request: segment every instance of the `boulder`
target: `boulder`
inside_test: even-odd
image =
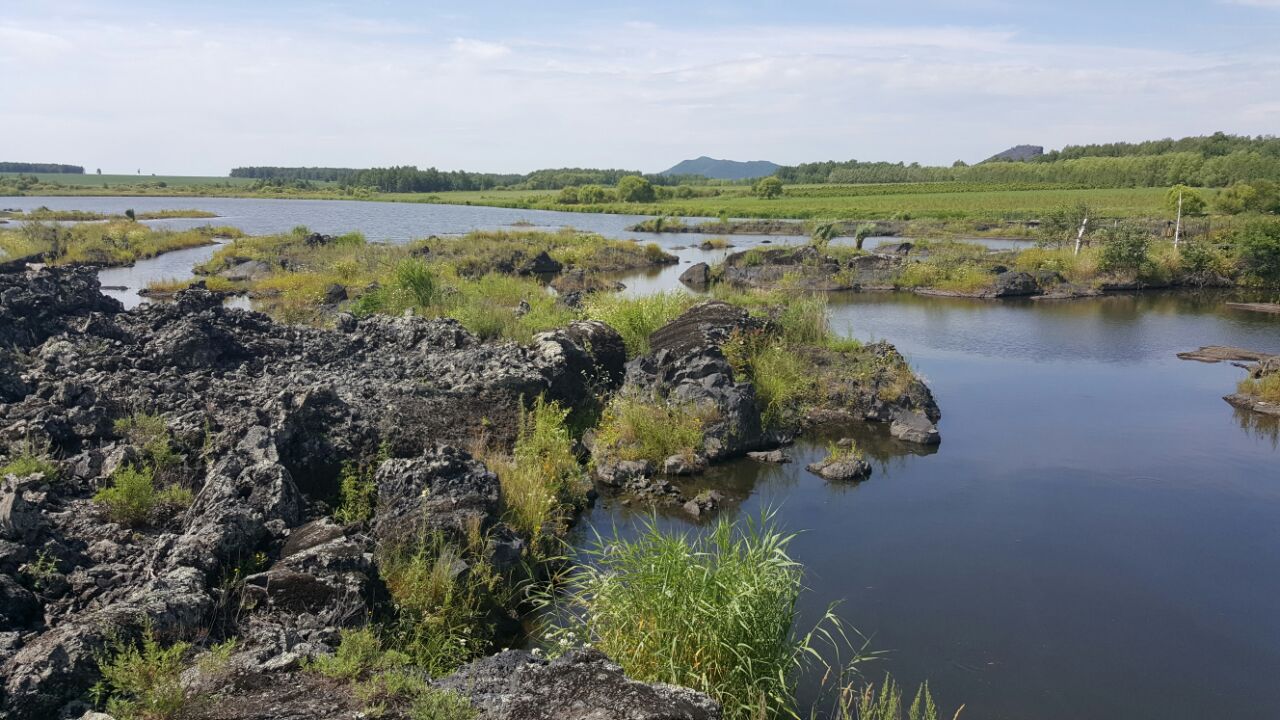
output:
[[[651,352],[656,353],[665,351],[673,355],[682,355],[708,345],[720,346],[734,334],[758,331],[764,328],[763,322],[749,314],[745,309],[720,301],[713,300],[700,303],[687,310],[678,317],[652,333],[649,339]]]
[[[271,266],[261,261],[255,260],[244,260],[217,273],[219,277],[234,282],[249,282],[259,280],[271,274],[272,270]]]
[[[708,466],[707,458],[699,454],[691,454],[679,453],[666,458],[663,464],[663,472],[668,475],[681,476],[697,475],[705,472]]]
[[[476,661],[434,684],[438,687],[456,692],[467,698],[485,720],[604,720],[610,718],[633,720],[719,720],[721,713],[718,704],[705,695],[691,690],[660,684],[649,685],[627,679],[619,667],[597,650],[571,650],[550,663],[523,651],[508,651]]]
[[[438,446],[413,459],[394,458],[385,461],[376,469],[375,480],[378,490],[378,511],[371,534],[379,541],[396,545],[420,536],[423,532],[440,531],[457,538],[465,537],[468,529],[478,524],[482,527],[490,526],[499,513],[500,487],[497,476],[463,450],[449,446]]]
[[[704,490],[692,499],[684,503],[682,507],[684,511],[695,518],[702,518],[718,510],[724,498],[720,492],[713,490]]]
[[[861,482],[870,476],[872,469],[869,463],[853,454],[843,454],[835,456],[830,456],[818,462],[812,463],[806,466],[807,470],[829,481],[846,482]]]
[[[890,431],[892,436],[904,441],[927,445],[935,445],[940,443],[940,435],[935,424],[921,413],[910,412],[897,414],[891,422]]]
[[[766,451],[748,452],[747,457],[758,462],[777,464],[783,464],[791,462],[791,458],[778,448],[774,450]]]
[[[992,293],[994,297],[1014,297],[1035,295],[1042,292],[1035,277],[1028,273],[1019,271],[1005,271],[996,275],[994,287]]]
[[[679,277],[680,282],[694,289],[703,289],[709,286],[710,282],[710,266],[704,262],[700,262],[692,265],[683,272]]]
[[[532,258],[527,260],[516,268],[517,275],[531,275],[548,276],[557,274],[563,269],[563,265],[554,259],[545,251],[541,251]]]

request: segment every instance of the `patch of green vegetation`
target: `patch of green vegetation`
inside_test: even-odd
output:
[[[59,475],[58,465],[45,457],[40,456],[28,450],[13,458],[0,468],[0,476],[12,475],[23,477],[39,473],[49,480],[56,480]]]
[[[567,531],[574,514],[585,505],[591,484],[574,451],[574,438],[568,426],[569,411],[539,396],[530,407],[521,409],[519,432],[511,455],[504,455],[482,447],[476,454],[499,479],[502,487],[506,522],[532,539],[535,549],[542,551]]]
[[[660,466],[666,458],[679,454],[692,454],[701,450],[703,442],[703,427],[714,419],[711,409],[627,393],[620,393],[612,398],[603,413],[596,435],[596,454],[623,460],[647,460]]]
[[[867,684],[859,690],[851,684],[842,689],[838,697],[835,710],[832,714],[833,720],[918,720],[938,720],[939,712],[927,682],[920,685],[904,715],[902,688],[887,674],[879,689],[873,684]],[[960,707],[953,716],[953,720],[958,719],[964,708]]]
[[[182,674],[194,665],[187,660],[194,647],[188,643],[179,641],[165,647],[159,642],[148,624],[144,629],[141,641],[135,644],[116,638],[108,647],[108,651],[98,658],[98,668],[103,678],[93,689],[92,694],[98,704],[105,707],[106,712],[119,720],[175,720],[199,706],[206,698],[187,689],[182,680]],[[207,675],[216,675],[225,669],[234,645],[232,641],[213,646],[198,662],[201,671]]]
[[[111,475],[111,485],[100,489],[94,496],[94,501],[103,507],[109,519],[126,527],[136,527],[145,525],[155,511],[177,511],[190,506],[193,500],[191,491],[178,486],[156,487],[152,469],[145,467],[139,468],[128,464]]]
[[[795,683],[798,671],[815,661],[818,638],[836,639],[842,632],[830,612],[818,627],[804,633],[795,630],[796,604],[802,590],[802,567],[787,554],[791,536],[777,530],[769,516],[737,526],[722,518],[708,534],[695,535],[662,530],[651,520],[635,538],[612,538],[586,550],[588,560],[567,580],[562,596],[567,607],[562,620],[548,635],[563,647],[587,641],[621,665],[628,676],[645,682],[664,682],[703,691],[721,703],[728,720],[794,716],[795,710]]]
[[[432,688],[428,683],[430,677],[412,668],[413,658],[407,653],[389,648],[373,627],[341,630],[341,642],[333,655],[317,657],[308,664],[309,669],[331,678],[352,683],[355,694],[365,703],[367,713],[372,717],[380,717],[394,709],[403,709],[411,720],[469,720],[477,714],[466,699],[452,692]]]
[[[632,357],[649,353],[649,336],[656,330],[677,317],[697,302],[696,297],[680,292],[659,292],[641,297],[626,297],[614,294],[596,294],[588,299],[584,307],[584,315],[591,319],[602,321],[619,332],[623,339],[629,356]]]
[[[217,214],[206,211],[193,209],[172,209],[138,212],[129,209],[125,214],[112,214],[93,211],[71,210],[53,210],[43,206],[33,210],[11,216],[14,220],[31,221],[81,222],[92,221],[123,220],[134,221],[179,218],[215,218]]]
[[[35,222],[26,223],[17,229],[0,231],[0,249],[9,257],[22,257],[39,254],[50,264],[59,265],[71,264],[90,265],[125,265],[166,252],[212,244],[213,238],[240,231],[230,228],[205,227],[181,231],[162,230],[127,220],[101,223],[81,223],[68,226]]]
[[[348,461],[343,464],[339,476],[339,495],[338,506],[333,513],[334,519],[343,524],[354,524],[368,521],[373,515],[377,492],[377,486],[374,481],[372,469],[363,467],[359,463]]]
[[[144,413],[135,413],[128,417],[118,419],[114,421],[113,428],[116,434],[126,438],[132,444],[140,448],[152,466],[158,469],[165,469],[179,463],[181,459],[171,444],[167,424],[162,416]]]
[[[1253,395],[1264,401],[1274,403],[1280,403],[1280,373],[1272,373],[1259,378],[1246,378],[1238,384],[1238,392],[1248,395]]]
[[[487,540],[478,525],[470,530],[464,546],[437,532],[428,532],[416,539],[397,547],[383,546],[376,554],[379,570],[397,612],[397,619],[389,646],[411,658],[413,664],[433,676],[444,675],[487,651],[494,636],[488,610],[506,606],[519,591],[516,583],[496,571],[486,557]]]

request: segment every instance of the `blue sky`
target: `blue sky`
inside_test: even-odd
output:
[[[0,159],[78,163],[112,172],[220,174],[240,164],[372,166],[398,163],[495,172],[565,165],[624,167],[655,171],[696,155],[793,162],[849,158],[934,163],[975,161],[1015,143],[1061,144],[1227,132],[1274,135],[1280,126],[1280,0],[1207,0],[1203,2],[1014,2],[1007,0],[929,0],[918,2],[641,2],[435,3],[374,0],[358,3],[248,2],[35,2],[10,0],[0,15],[0,74],[7,88],[0,102]]]

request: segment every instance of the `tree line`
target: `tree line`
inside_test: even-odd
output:
[[[51,163],[0,162],[0,172],[7,173],[41,173],[64,174],[84,174],[85,169],[81,166]]]
[[[948,167],[882,162],[822,162],[783,167],[776,176],[787,184],[950,182],[981,183],[1058,183],[1090,188],[1157,187],[1179,184],[1204,187],[1220,187],[1259,179],[1280,180],[1280,156],[1253,150],[1236,150],[1223,155],[1207,156],[1198,152],[1179,152],[1154,155],[1131,155],[1115,157],[1084,157],[1046,162],[990,162],[969,166],[961,163]]]
[[[233,168],[230,177],[249,178],[274,184],[289,184],[298,181],[320,181],[335,182],[345,187],[369,188],[389,193],[469,191],[503,188],[527,190],[553,190],[584,186],[615,186],[625,177],[640,176],[657,186],[672,186],[682,184],[707,184],[707,179],[700,176],[645,175],[635,170],[575,168],[541,169],[525,174],[476,173],[463,171],[442,171],[432,167],[423,169],[408,165],[382,168],[357,169],[347,168],[252,166]]]
[[[1054,162],[1087,157],[1117,157],[1165,155],[1173,153],[1195,153],[1205,158],[1225,156],[1235,152],[1255,152],[1265,156],[1280,157],[1280,137],[1259,135],[1254,137],[1228,134],[1216,131],[1213,135],[1184,137],[1176,140],[1171,138],[1133,143],[1122,142],[1098,144],[1070,145],[1028,160],[1034,163]]]

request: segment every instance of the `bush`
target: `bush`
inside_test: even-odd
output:
[[[157,468],[166,468],[178,463],[179,459],[169,441],[168,428],[163,416],[135,412],[131,417],[117,419],[113,425],[116,434],[125,437],[133,444],[139,447]]]
[[[798,635],[793,628],[803,572],[786,551],[792,537],[775,530],[768,516],[737,528],[722,518],[708,534],[696,537],[664,531],[650,520],[635,539],[598,539],[582,568],[568,579],[564,594],[568,606],[564,621],[549,634],[561,647],[588,641],[619,663],[630,677],[646,682],[665,682],[706,692],[722,704],[729,720],[793,715],[796,672],[811,659],[813,641],[823,630]]]
[[[1207,203],[1199,191],[1186,185],[1178,184],[1171,187],[1166,196],[1166,205],[1170,211],[1176,213],[1181,200],[1181,211],[1184,216],[1193,216],[1203,214],[1207,207]]]
[[[665,459],[675,454],[691,454],[701,449],[703,442],[703,428],[707,412],[695,406],[667,402],[631,394],[619,394],[614,397],[604,411],[596,436],[597,447],[604,449],[606,454],[621,460],[648,460],[660,466]]]
[[[334,519],[343,524],[353,524],[363,522],[371,518],[373,514],[377,490],[371,471],[362,468],[356,463],[348,461],[343,464],[339,478],[339,499],[338,506],[334,513]]]
[[[187,642],[177,642],[167,647],[161,646],[148,625],[144,630],[140,643],[127,643],[118,637],[109,644],[106,653],[98,657],[97,662],[102,678],[91,690],[96,703],[104,705],[107,713],[121,720],[167,720],[182,717],[205,698],[188,690],[182,680],[182,674],[192,666],[186,660],[193,647]],[[233,640],[212,647],[197,663],[202,673],[209,675],[223,672],[234,648]]]
[[[188,507],[193,500],[190,490],[174,486],[159,490],[155,487],[152,469],[144,467],[125,466],[113,473],[111,486],[99,490],[94,496],[93,500],[104,508],[109,519],[122,525],[132,527],[144,525],[156,508],[178,509]]]
[[[724,345],[724,352],[739,379],[751,380],[755,388],[757,402],[765,427],[787,427],[803,413],[806,404],[816,398],[818,376],[810,361],[806,360],[796,347],[789,345],[785,339],[757,333],[735,333]],[[825,336],[815,344],[825,342]]]
[[[378,555],[379,570],[400,618],[396,647],[434,677],[446,674],[486,651],[492,631],[487,614],[488,605],[502,601],[494,594],[505,589],[502,581],[480,554],[486,543],[477,525],[470,540],[471,553],[457,546],[442,534],[433,532],[400,547],[383,547]]]
[[[1249,222],[1234,234],[1233,240],[1236,247],[1242,271],[1248,283],[1267,288],[1280,288],[1280,220],[1267,219]]]
[[[24,452],[0,467],[0,476],[13,475],[20,477],[24,477],[38,473],[42,473],[47,480],[56,480],[60,472],[58,466],[51,461],[28,452]]]
[[[95,686],[93,693],[100,702],[105,702],[106,712],[122,720],[166,720],[177,717],[187,706],[188,699],[180,677],[187,666],[184,659],[191,645],[180,641],[166,648],[159,645],[150,628],[146,628],[140,645],[129,644],[118,639],[110,646],[109,655],[99,659],[98,664],[103,679]]]
[[[1102,232],[1102,242],[1099,258],[1099,267],[1105,271],[1127,273],[1136,275],[1142,272],[1149,262],[1150,235],[1141,227],[1127,223],[1105,228]]]
[[[763,199],[770,199],[781,197],[783,193],[783,183],[776,177],[771,176],[762,178],[754,183],[752,187],[752,194]]]
[[[618,181],[616,192],[619,201],[630,203],[646,203],[655,201],[656,195],[654,188],[648,180],[640,176],[633,175],[623,177]]]

